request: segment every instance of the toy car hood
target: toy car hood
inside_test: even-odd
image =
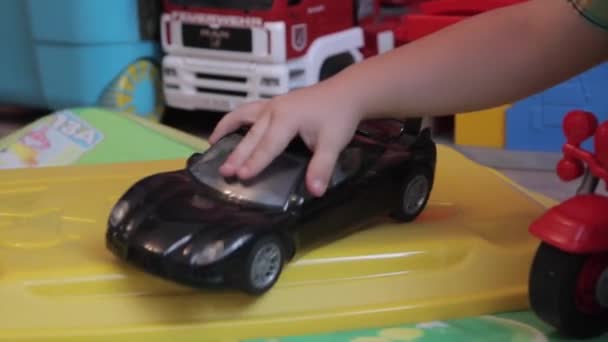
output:
[[[124,216],[119,220],[110,218],[109,224],[114,238],[131,247],[142,248],[153,254],[166,256],[170,254],[188,261],[190,251],[202,250],[208,244],[221,243],[225,246],[237,241],[241,243],[257,229],[263,229],[282,217],[281,213],[261,208],[253,208],[225,200],[194,180],[187,171],[183,170],[155,175],[142,180],[126,193],[116,205],[113,212],[124,210],[119,216]]]

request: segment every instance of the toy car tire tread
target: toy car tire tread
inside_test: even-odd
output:
[[[393,216],[397,219],[404,222],[410,222],[417,218],[419,214],[423,211],[427,204],[432,189],[433,181],[433,175],[432,168],[420,163],[421,164],[415,164],[408,170],[406,175],[402,181],[402,187],[400,191],[397,204]],[[412,200],[416,201],[415,206],[412,210],[405,208],[405,201],[411,202]]]

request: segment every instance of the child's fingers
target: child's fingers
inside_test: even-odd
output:
[[[250,178],[255,176],[271,163],[288,145],[297,133],[297,129],[286,123],[281,122],[281,120],[274,117],[263,137],[249,158],[238,172],[238,177],[245,179]]]
[[[314,153],[307,171],[307,186],[310,192],[316,196],[322,196],[325,192],[332,174],[338,157],[342,147],[338,144],[320,140]]]
[[[266,101],[259,101],[244,105],[232,112],[225,115],[219,122],[209,138],[209,142],[213,144],[215,143],[224,136],[238,129],[245,124],[250,124],[254,123],[266,104]]]
[[[252,127],[234,150],[229,156],[224,164],[220,167],[220,171],[225,177],[229,177],[235,175],[242,165],[249,157],[264,135],[270,123],[270,114],[264,113]]]

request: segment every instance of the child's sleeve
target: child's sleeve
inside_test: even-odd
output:
[[[568,0],[573,6],[580,14],[591,22],[603,28],[608,30],[608,0]]]

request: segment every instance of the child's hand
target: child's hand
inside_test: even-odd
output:
[[[474,16],[429,36],[349,67],[337,75],[312,87],[298,90],[272,100],[246,105],[227,115],[218,125],[210,139],[211,143],[243,125],[254,125],[221,169],[222,174],[246,179],[256,175],[278,156],[295,136],[299,135],[314,153],[307,172],[307,187],[313,195],[323,195],[338,155],[352,137],[360,120],[379,116],[401,118],[438,115],[475,111],[513,102],[568,79],[589,68],[605,61],[608,54],[608,35],[606,31],[590,25],[565,1],[533,0]]]
[[[314,154],[307,170],[306,180],[308,189],[313,195],[321,196],[325,191],[339,154],[352,138],[362,115],[357,110],[353,99],[323,84],[294,91],[286,95],[269,100],[247,104],[228,114],[220,121],[209,139],[212,144],[225,135],[245,125],[252,125],[246,136],[219,170],[225,177],[236,176],[244,180],[255,176],[283,151],[289,142],[298,134]]]

